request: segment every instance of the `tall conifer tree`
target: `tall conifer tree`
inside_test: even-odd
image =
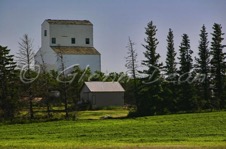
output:
[[[169,111],[170,112],[176,112],[177,106],[176,108],[177,96],[177,78],[178,80],[177,73],[176,62],[175,57],[176,59],[176,54],[174,46],[174,37],[173,32],[170,28],[168,33],[167,40],[167,51],[166,60],[166,64],[164,68],[165,73],[167,81],[163,84],[164,90],[164,101],[165,109]]]
[[[192,72],[193,64],[192,54],[193,52],[190,48],[190,42],[189,38],[187,34],[183,34],[182,39],[181,46],[180,44],[179,50],[180,54],[179,61],[180,66],[179,71],[178,70],[180,76],[178,82],[180,86],[180,92],[178,104],[179,110],[184,111],[191,111],[196,110],[197,106],[197,103],[194,98],[195,93],[194,91],[193,82],[191,81],[193,78]]]
[[[196,63],[195,66],[197,73],[198,73],[205,79],[200,79],[203,81],[199,82],[198,81],[201,94],[201,99],[205,101],[206,104],[205,108],[209,108],[210,104],[210,100],[209,100],[211,95],[210,94],[210,76],[209,78],[210,72],[210,53],[208,47],[209,42],[208,41],[208,32],[207,34],[205,25],[203,25],[201,30],[199,44],[198,50],[199,48],[198,57],[195,58]]]
[[[16,103],[17,103],[15,95],[16,95],[16,84],[15,82],[16,72],[15,70],[16,64],[13,60],[13,55],[11,55],[9,54],[10,50],[5,47],[0,46],[0,108],[1,108],[3,112],[3,116],[5,119],[9,119],[13,118],[15,113],[16,107]]]
[[[225,89],[224,84],[225,86],[224,80],[226,69],[225,61],[226,57],[225,58],[225,53],[223,53],[223,49],[222,42],[224,38],[222,36],[225,34],[223,33],[222,32],[222,28],[220,24],[215,23],[213,26],[212,40],[211,45],[211,52],[212,56],[211,63],[211,67],[213,82],[212,81],[213,86],[213,90],[215,99],[214,98],[216,104],[215,105],[218,109],[218,104],[219,104],[220,108],[223,108],[225,105],[225,100],[223,97],[223,92]],[[221,102],[219,103],[217,102]]]
[[[174,46],[174,37],[173,32],[170,28],[169,31],[167,38],[167,43],[168,41],[167,48],[167,52],[166,65],[165,70],[167,75],[169,75],[175,73],[176,73],[176,65],[175,58],[176,54]]]
[[[143,45],[146,50],[144,53],[144,55],[146,59],[142,61],[142,64],[146,69],[141,72],[144,76],[146,76],[143,80],[143,84],[141,87],[140,94],[141,94],[140,98],[141,100],[138,107],[138,112],[142,115],[148,115],[161,114],[163,111],[162,104],[162,100],[163,100],[161,96],[162,90],[160,79],[160,70],[163,64],[159,62],[160,55],[156,52],[156,49],[159,42],[155,36],[156,36],[157,29],[155,25],[154,26],[152,21],[147,24],[145,35],[146,33],[147,37],[145,40],[146,44],[147,45]]]

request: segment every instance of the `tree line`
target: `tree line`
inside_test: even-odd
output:
[[[157,28],[151,20],[145,29],[146,38],[143,46],[145,50],[144,53],[145,58],[141,63],[143,69],[140,71],[135,45],[130,38],[127,47],[128,51],[125,65],[128,70],[127,73],[117,73],[113,72],[108,74],[101,72],[96,72],[92,74],[89,68],[83,70],[75,66],[70,76],[53,70],[49,72],[46,69],[44,58],[39,66],[40,73],[33,68],[34,54],[32,46],[32,41],[26,33],[19,44],[20,48],[16,56],[10,54],[10,50],[6,47],[0,45],[0,112],[1,120],[13,120],[20,114],[22,109],[26,109],[28,113],[25,117],[32,120],[37,117],[33,108],[41,105],[45,108],[46,114],[46,118],[51,118],[53,114],[53,107],[63,107],[59,112],[64,112],[66,120],[71,117],[70,112],[79,110],[76,106],[79,99],[80,90],[85,81],[119,81],[125,89],[125,104],[132,105],[131,111],[129,116],[139,116],[154,115],[187,112],[196,112],[204,110],[220,110],[225,109],[226,105],[226,59],[226,55],[223,49],[222,41],[224,40],[221,25],[216,23],[213,25],[212,38],[211,42],[208,41],[208,35],[205,25],[201,27],[197,58],[192,58],[193,51],[190,46],[190,40],[188,34],[183,34],[181,42],[177,53],[174,44],[174,37],[173,30],[170,28],[166,38],[167,46],[167,50],[165,64],[160,62],[160,55],[157,50],[159,42],[156,36],[157,32]],[[63,54],[59,53],[56,56],[60,59],[62,68],[64,70]],[[37,104],[34,100],[41,97],[42,101]]]
[[[132,41],[129,39],[128,55],[126,67],[132,75],[134,83],[134,95],[136,102],[136,106],[135,111],[131,112],[131,116],[157,115],[162,114],[184,112],[196,112],[204,110],[221,110],[226,108],[226,53],[223,51],[224,45],[222,45],[223,38],[222,27],[220,24],[214,23],[213,28],[212,34],[211,32],[212,40],[210,44],[208,40],[208,34],[205,25],[201,26],[199,44],[197,48],[198,52],[198,56],[193,59],[192,57],[193,51],[190,46],[190,40],[188,34],[182,34],[182,40],[178,49],[178,54],[174,45],[174,37],[172,29],[170,29],[166,38],[167,44],[167,51],[165,64],[160,62],[160,55],[157,50],[157,47],[159,43],[156,37],[157,32],[157,28],[151,20],[145,29],[146,38],[143,46],[145,49],[144,54],[145,58],[140,64],[145,68],[142,70],[138,70],[137,66],[138,64],[136,58],[137,54]]]

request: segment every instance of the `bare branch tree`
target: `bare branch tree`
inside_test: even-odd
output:
[[[31,68],[31,66],[34,61],[34,53],[32,45],[32,41],[28,36],[26,33],[23,37],[22,39],[21,37],[21,42],[19,42],[19,52],[18,52],[16,57],[18,62],[18,67],[20,67],[21,68],[26,66],[27,70],[30,70]]]
[[[134,87],[134,92],[136,105],[138,104],[137,99],[137,71],[138,65],[136,49],[135,51],[134,47],[135,43],[133,42],[132,41],[130,38],[129,36],[127,48],[128,50],[127,52],[128,56],[126,58],[126,65],[125,65],[128,70],[127,72],[132,75]]]
[[[32,64],[33,64],[34,60],[34,52],[32,46],[32,40],[27,36],[29,35],[25,34],[19,43],[19,52],[17,54],[16,59],[17,57],[18,67],[24,69],[20,71],[25,71],[26,74],[28,79],[31,78],[31,72],[30,72]],[[29,99],[29,107],[30,119],[33,119],[34,117],[33,113],[32,96],[31,83],[28,84],[28,90],[27,88]]]
[[[127,72],[132,75],[133,79],[136,79],[137,73],[138,64],[136,63],[138,63],[137,58],[137,54],[135,49],[134,48],[135,43],[131,41],[130,37],[129,36],[129,41],[127,47],[128,51],[127,52],[128,56],[126,58],[126,65],[125,65],[128,70]]]

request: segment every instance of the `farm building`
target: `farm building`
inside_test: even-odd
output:
[[[124,93],[125,91],[119,82],[85,82],[84,85],[81,90],[80,95],[80,99],[83,101],[89,101],[91,104],[93,109],[94,108],[108,106],[123,106],[124,104]]]
[[[51,70],[61,71],[69,68],[73,68],[73,66],[78,66],[82,69],[89,67],[92,72],[101,71],[101,54],[94,48],[93,41],[93,25],[90,21],[86,20],[55,20],[47,19],[42,23],[41,36],[41,47],[35,55],[35,65],[43,65],[44,61],[47,72]],[[62,61],[64,64],[64,68],[62,68]]]

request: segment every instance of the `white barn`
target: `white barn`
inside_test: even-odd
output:
[[[80,99],[84,101],[88,101],[91,103],[92,107],[93,108],[109,106],[123,106],[124,104],[124,93],[125,91],[119,82],[85,82],[85,83],[81,90],[80,95]]]
[[[92,72],[97,71],[101,71],[101,54],[94,48],[93,43],[93,25],[90,21],[86,20],[53,20],[49,19],[42,22],[41,35],[41,47],[35,55],[35,64],[38,65],[43,64],[43,59],[45,64],[47,71],[53,70],[62,71],[61,65],[62,59],[63,59],[64,67],[65,69],[73,65],[79,65],[80,69],[85,69],[88,65]],[[63,58],[60,60],[59,59],[59,54],[61,54]]]

